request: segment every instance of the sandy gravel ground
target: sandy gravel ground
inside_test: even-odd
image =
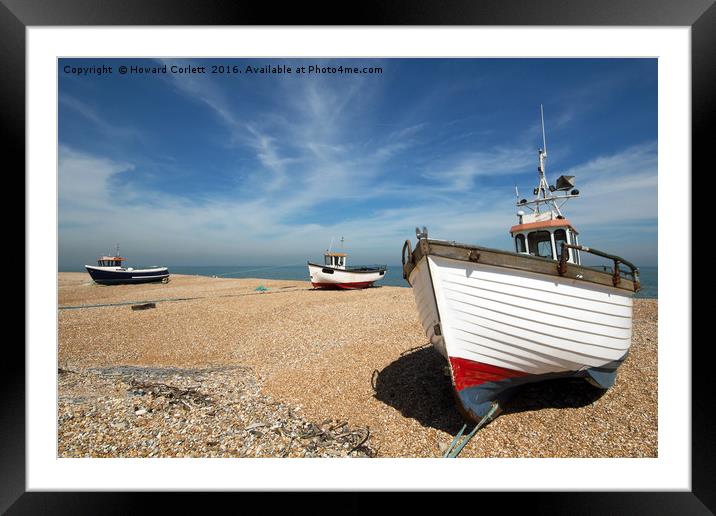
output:
[[[454,404],[449,379],[443,373],[443,359],[426,343],[410,288],[386,287],[355,291],[314,291],[307,282],[248,279],[231,279],[173,275],[169,284],[98,286],[84,273],[59,273],[59,357],[58,455],[62,456],[330,456],[439,457],[463,424]],[[633,342],[630,355],[620,369],[616,385],[605,393],[580,380],[559,380],[526,386],[495,421],[484,427],[462,452],[461,457],[657,457],[657,300],[636,300]],[[136,311],[127,303],[156,300],[156,308]],[[117,305],[68,309],[80,305]],[[254,290],[260,284],[269,289],[265,293]]]

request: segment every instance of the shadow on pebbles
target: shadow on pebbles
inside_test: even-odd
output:
[[[370,429],[350,427],[348,422],[330,419],[319,422],[309,421],[301,415],[300,407],[292,407],[261,394],[260,381],[251,369],[242,367],[227,367],[203,369],[149,368],[143,367],[114,367],[78,370],[58,369],[58,456],[63,457],[371,457],[377,455],[370,445]]]

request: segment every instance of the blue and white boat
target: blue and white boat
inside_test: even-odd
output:
[[[142,269],[137,269],[122,266],[122,262],[127,260],[119,255],[119,247],[118,245],[114,256],[102,256],[97,259],[97,266],[84,265],[95,283],[107,285],[156,282],[168,282],[169,274],[167,267],[154,267]]]

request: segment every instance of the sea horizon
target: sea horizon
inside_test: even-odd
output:
[[[310,281],[306,264],[298,265],[265,266],[251,265],[236,266],[226,265],[213,266],[207,265],[168,265],[170,274],[192,275],[216,277],[245,279],[249,278],[260,279],[306,281]],[[658,266],[646,266],[640,268],[641,290],[635,294],[635,298],[658,299]],[[375,285],[379,285],[409,288],[411,286],[402,278],[402,266],[398,264],[387,264],[386,276]],[[60,272],[85,272],[84,267],[63,268]]]

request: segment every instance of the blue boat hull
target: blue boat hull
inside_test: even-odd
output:
[[[107,285],[159,282],[163,281],[169,277],[168,267],[148,270],[104,270],[97,268],[87,266],[86,268],[95,283]]]

